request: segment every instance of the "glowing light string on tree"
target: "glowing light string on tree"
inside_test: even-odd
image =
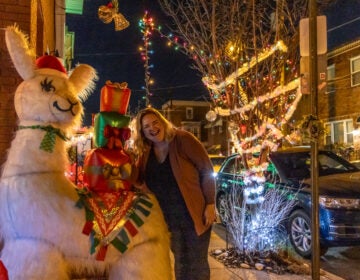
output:
[[[279,140],[285,137],[279,129],[277,129],[275,125],[271,123],[267,122],[263,122],[259,127],[257,133],[250,137],[247,137],[240,142],[240,141],[236,135],[236,133],[230,133],[235,148],[241,153],[249,153],[260,152],[262,148],[268,147],[272,150],[276,150],[278,145],[269,140],[263,140],[261,146],[260,144],[246,149],[242,148],[247,145],[245,144],[264,136],[268,130],[269,132],[268,137],[273,136],[278,140]],[[280,127],[284,124],[286,124],[293,114],[302,96],[301,92],[300,87],[298,87],[295,99],[280,122],[280,123],[276,125]]]
[[[280,39],[276,44],[260,53],[255,57],[251,58],[249,62],[246,62],[239,68],[227,77],[223,83],[217,84],[209,77],[203,77],[202,82],[215,94],[219,94],[227,86],[234,84],[237,79],[242,75],[249,71],[253,67],[257,64],[274,54],[275,51],[287,52],[287,46]],[[204,63],[207,61],[215,63],[213,56],[206,56],[202,50],[197,50],[190,44],[184,41],[182,43],[180,38],[171,34],[171,33],[167,35],[161,31],[161,26],[155,27],[153,19],[149,17],[148,12],[145,12],[144,19],[140,20],[139,25],[143,33],[147,36],[151,36],[153,31],[157,31],[160,35],[168,40],[168,46],[175,45],[175,50],[179,50],[180,48],[188,54],[195,54],[191,57],[195,60],[200,59]],[[143,32],[149,20],[151,25],[151,31],[148,35]],[[268,99],[261,101],[262,96],[258,99],[261,103],[274,97],[269,97]],[[215,102],[217,97],[212,96]],[[146,51],[145,47],[142,50],[142,55],[145,49]],[[219,115],[226,115],[223,113]],[[281,94],[282,92],[277,93]]]
[[[283,52],[287,52],[287,48],[286,46],[282,41],[278,41],[277,43],[268,50],[261,53],[257,56],[252,58],[249,63],[244,63],[242,66],[232,73],[227,77],[226,77],[225,81],[220,83],[221,84],[217,84],[209,77],[203,77],[202,81],[208,88],[215,92],[219,92],[225,88],[227,86],[234,83],[236,79],[247,72],[252,68],[259,63],[272,55],[275,51],[279,50]]]
[[[247,102],[241,107],[236,107],[232,110],[219,107],[215,107],[215,112],[221,116],[228,116],[236,114],[242,115],[247,112],[254,109],[260,104],[273,99],[292,90],[298,89],[295,100],[287,110],[286,114],[278,125],[280,126],[288,121],[293,114],[301,97],[301,93],[299,90],[299,79],[295,79],[284,86],[279,86],[270,92],[260,96],[249,102]],[[215,94],[219,94],[228,86],[234,84],[246,73],[258,64],[274,54],[276,51],[287,52],[287,47],[280,39],[277,43],[261,52],[255,57],[251,58],[248,62],[244,62],[238,69],[225,78],[224,82],[218,83],[210,77],[203,77],[202,82]],[[238,130],[234,131],[230,134],[235,147],[238,151],[247,153],[259,151],[265,147],[270,147],[271,150],[276,150],[278,145],[267,139],[263,139],[261,145],[256,145],[248,149],[244,149],[245,144],[265,136],[267,138],[274,137],[278,140],[284,137],[281,131],[273,124],[274,120],[270,119],[270,121],[263,122],[259,127],[255,135],[241,140],[241,145],[237,135]],[[190,44],[185,41],[181,43],[179,38],[171,34],[165,35],[161,30],[161,26],[155,28],[151,20],[151,31],[157,31],[160,35],[168,40],[168,46],[175,45],[175,50],[182,49],[188,54],[193,54],[192,57],[195,61],[199,59],[204,63],[215,63],[216,56],[206,56],[202,50],[197,50]],[[145,27],[148,17],[147,12],[142,22]],[[215,102],[217,98],[213,96]]]
[[[258,104],[263,103],[279,96],[286,93],[299,87],[300,83],[299,79],[294,79],[296,80],[290,81],[287,85],[283,86],[280,86],[276,88],[271,92],[262,95],[257,98],[254,99],[247,104],[240,108],[236,108],[232,110],[228,109],[223,109],[219,107],[216,107],[215,110],[220,116],[228,116],[239,113],[242,114],[255,108]]]
[[[148,11],[145,11],[144,17],[139,21],[139,25],[141,33],[143,33],[143,46],[139,48],[141,55],[142,59],[144,62],[145,80],[144,78],[145,84],[144,88],[146,93],[146,94],[145,98],[148,106],[149,104],[149,97],[153,95],[150,91],[150,85],[153,84],[153,80],[151,79],[150,68],[154,68],[152,67],[154,66],[149,64],[150,57],[148,55],[153,54],[153,50],[150,49],[151,45],[152,45],[150,39],[151,36],[154,29],[154,22],[152,17],[150,17]]]

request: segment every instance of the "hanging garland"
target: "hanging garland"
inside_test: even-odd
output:
[[[252,58],[249,63],[245,63],[239,68],[234,72],[229,75],[222,83],[218,84],[217,84],[209,77],[204,77],[202,80],[205,85],[210,89],[215,92],[219,92],[227,86],[231,84],[234,84],[235,80],[242,75],[247,72],[252,68],[259,63],[272,55],[275,51],[279,50],[283,52],[287,52],[287,46],[282,42],[284,41],[279,41],[269,49],[268,50],[261,53],[257,56]]]

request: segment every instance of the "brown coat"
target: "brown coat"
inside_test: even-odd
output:
[[[215,181],[212,175],[213,169],[212,164],[204,147],[197,139],[194,135],[184,130],[176,129],[176,134],[172,141],[169,144],[169,156],[171,167],[180,190],[184,198],[187,207],[194,222],[195,229],[198,235],[203,233],[209,228],[204,225],[203,213],[207,204],[213,204],[215,199]],[[146,172],[145,168],[149,156],[150,148],[149,146],[139,163],[140,173]]]

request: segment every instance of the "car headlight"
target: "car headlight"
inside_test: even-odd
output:
[[[319,199],[319,204],[326,208],[336,208],[355,209],[360,209],[360,199],[332,198],[320,196]]]

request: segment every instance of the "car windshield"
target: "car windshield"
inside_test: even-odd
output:
[[[292,179],[298,179],[298,180],[310,178],[311,170],[311,161],[310,152],[305,151],[303,152],[290,152],[288,153],[284,152],[274,153],[271,158],[277,169],[285,178]],[[318,156],[319,166],[319,176],[358,171],[356,167],[342,158],[331,152],[325,151],[320,151]]]

